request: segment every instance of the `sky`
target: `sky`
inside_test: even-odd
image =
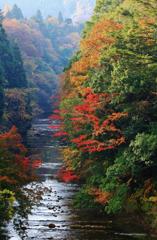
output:
[[[95,3],[96,0],[0,0],[0,8],[4,8],[2,7],[6,4],[8,4],[12,5],[16,3],[22,10],[24,14],[26,17],[30,17],[34,15],[37,10],[40,9],[45,17],[49,15],[56,16],[57,16],[59,11],[63,11],[62,12],[65,17],[72,17],[79,20],[79,18],[81,19],[88,20],[88,19],[92,13]]]

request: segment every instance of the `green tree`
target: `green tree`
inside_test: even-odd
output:
[[[64,20],[62,12],[59,12],[58,16],[58,20],[59,24],[63,23]]]
[[[43,23],[43,18],[42,14],[40,10],[37,10],[35,17],[34,17],[37,22],[39,23]]]
[[[157,61],[156,57],[157,51],[157,0],[148,1],[144,0],[123,0],[119,1],[109,0],[98,0],[94,15],[91,22],[86,27],[84,37],[81,42],[81,47],[80,54],[75,57],[65,76],[65,82],[63,85],[63,97],[62,103],[66,102],[75,96],[79,96],[87,104],[79,105],[69,106],[68,111],[65,107],[63,112],[68,113],[72,125],[68,124],[69,129],[65,128],[68,118],[65,113],[61,114],[64,120],[63,125],[65,126],[62,130],[67,130],[69,140],[73,137],[72,132],[75,126],[81,134],[71,142],[78,146],[71,145],[65,154],[66,164],[70,164],[71,168],[75,163],[75,169],[86,182],[86,192],[93,196],[94,201],[99,201],[108,213],[116,213],[126,209],[130,203],[133,209],[144,209],[147,214],[154,212],[155,219],[157,210],[156,206],[157,198],[157,159],[156,161],[157,149],[156,145],[157,139]],[[92,145],[91,141],[86,141],[87,135],[91,134],[93,140],[96,135],[98,142],[101,131],[101,127],[100,123],[104,121],[106,133],[101,136],[101,141],[105,144],[105,137],[109,137],[110,128],[114,133],[117,129],[113,127],[107,127],[107,120],[111,111],[114,115],[114,120],[118,113],[127,113],[127,116],[123,119],[116,121],[115,126],[121,129],[117,134],[123,134],[125,141],[120,145],[108,151],[100,152],[88,155],[85,150],[82,155],[80,149],[84,144],[88,144],[88,148]],[[108,95],[111,102],[106,102],[101,99],[102,109],[99,109],[100,104],[97,104],[96,111],[97,117],[92,117],[92,121],[96,123],[97,134],[95,134],[89,123],[90,115],[87,118],[89,124],[85,128],[85,119],[81,127],[81,117],[88,106],[86,99],[87,93],[84,94],[85,88],[90,89],[96,94]],[[88,197],[84,195],[78,195],[81,200],[81,204],[84,197],[86,203]],[[90,96],[90,103],[95,102],[91,94]],[[69,115],[74,113],[74,119]],[[82,115],[79,115],[79,110],[81,110]],[[75,152],[74,160],[72,160]],[[149,209],[145,207],[149,205]]]
[[[22,59],[20,50],[17,44],[15,43],[12,44],[13,63],[12,61],[13,70],[12,75],[13,73],[11,80],[9,82],[9,88],[26,88],[27,86],[27,81]]]

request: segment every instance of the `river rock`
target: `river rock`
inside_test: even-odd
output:
[[[56,225],[52,223],[53,224],[49,224],[49,228],[53,229],[54,227],[55,229]]]

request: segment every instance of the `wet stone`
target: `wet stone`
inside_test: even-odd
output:
[[[56,225],[54,224],[49,224],[49,228],[52,229],[56,227]]]

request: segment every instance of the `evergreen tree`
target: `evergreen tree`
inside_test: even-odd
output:
[[[12,65],[13,59],[12,55],[11,48],[10,44],[7,38],[7,36],[3,27],[1,23],[0,26],[0,65],[3,70],[3,75],[6,81],[10,81],[12,77],[12,68],[9,67]]]
[[[19,48],[18,48],[17,44],[11,44],[8,39],[2,24],[0,24],[0,65],[3,70],[3,76],[5,80],[5,86],[11,88],[22,88],[27,86],[27,82],[23,66],[23,64]]]
[[[3,114],[4,106],[4,73],[1,60],[1,55],[0,58],[0,121]],[[1,10],[0,13],[0,41],[2,38],[2,36],[4,32],[3,31],[2,22],[3,18]],[[0,44],[0,49],[1,47],[1,42]],[[1,48],[0,51],[1,53]]]
[[[68,26],[69,25],[73,24],[73,22],[71,18],[67,18],[66,20],[65,18],[65,22]]]
[[[59,12],[58,16],[58,20],[59,24],[63,23],[64,19],[62,13],[63,12]]]
[[[42,14],[40,10],[37,10],[35,17],[35,20],[40,23],[43,23],[43,18]]]
[[[7,13],[6,16],[8,18],[20,20],[23,20],[24,18],[23,14],[20,8],[15,4],[10,12]]]
[[[27,82],[26,75],[24,70],[23,63],[20,50],[17,44],[15,43],[13,44],[12,45],[13,61],[13,74],[10,82],[9,85],[10,88],[26,88],[27,86]]]
[[[4,75],[3,68],[1,66],[2,65],[0,61],[0,119],[0,121],[3,114],[4,106]]]
[[[3,18],[3,14],[1,8],[0,10],[0,24],[2,24]]]

